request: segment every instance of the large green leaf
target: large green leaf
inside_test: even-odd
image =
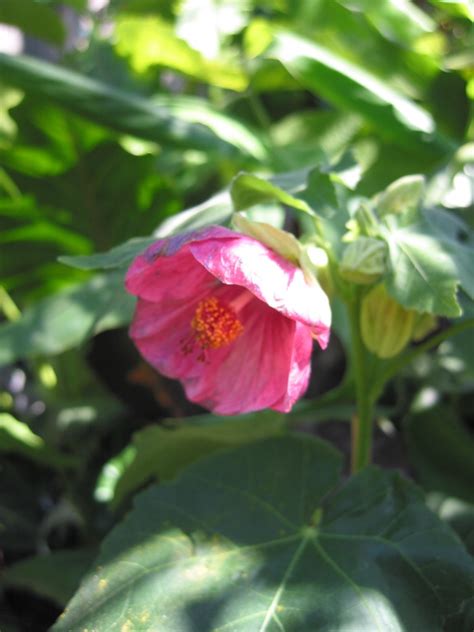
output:
[[[173,478],[187,466],[203,456],[221,450],[283,433],[286,427],[285,418],[281,415],[272,411],[267,411],[230,418],[217,418],[213,415],[205,415],[189,421],[184,425],[175,421],[166,427],[149,426],[135,434],[132,443],[109,464],[105,466],[98,484],[103,490],[98,494],[104,499],[104,484],[107,484],[107,476],[111,464],[114,474],[123,463],[122,471],[113,482],[113,488],[109,487],[108,494],[114,505],[119,505],[127,495],[139,488],[149,480],[167,481]]]
[[[435,31],[436,23],[413,3],[407,0],[380,0],[376,3],[369,0],[338,0],[339,3],[351,9],[363,12],[365,17],[387,39],[395,41],[403,46],[407,46],[423,35]]]
[[[161,143],[169,143],[182,147],[218,152],[223,155],[238,155],[243,153],[240,137],[246,129],[231,118],[217,112],[199,99],[194,100],[201,113],[206,112],[206,116],[202,122],[196,121],[190,122],[174,111],[180,108],[181,101],[178,97],[176,107],[173,97],[163,97],[157,102],[133,95],[74,72],[48,63],[24,56],[11,57],[0,53],[0,71],[3,81],[21,88],[28,93],[47,98],[108,127],[127,133]],[[235,143],[224,140],[229,134],[231,129]],[[220,127],[225,128],[221,139]],[[253,146],[261,147],[256,139]],[[190,105],[193,99],[189,98],[186,103]]]
[[[383,136],[398,145],[408,147],[414,144],[419,145],[430,143],[432,151],[443,152],[446,148],[446,144],[437,133],[434,120],[427,111],[382,80],[325,47],[288,32],[281,32],[276,35],[268,55],[280,60],[287,70],[304,86],[342,110],[359,114]]]
[[[9,364],[20,358],[45,354],[49,355],[56,354],[82,343],[89,337],[101,331],[125,325],[131,320],[134,303],[134,298],[127,294],[123,287],[123,273],[110,273],[106,275],[98,275],[89,281],[42,300],[26,310],[20,320],[0,325],[0,365]]]
[[[453,532],[425,507],[420,491],[397,474],[369,467],[338,490],[341,457],[325,443],[301,436],[261,442],[213,457],[192,466],[174,483],[152,487],[138,497],[133,511],[107,538],[95,567],[54,627],[54,632],[73,632],[86,629],[108,630],[163,629],[177,632],[314,630],[347,632],[357,630],[442,632],[449,617],[460,611],[474,589],[473,562]]]

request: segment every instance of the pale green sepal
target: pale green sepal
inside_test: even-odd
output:
[[[288,232],[266,223],[250,220],[241,213],[234,213],[232,217],[232,225],[240,232],[256,239],[285,258],[296,264],[299,263],[301,252],[301,245],[294,235]]]

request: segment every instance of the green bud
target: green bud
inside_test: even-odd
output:
[[[383,284],[379,284],[368,292],[362,300],[361,311],[361,336],[366,347],[379,358],[389,358],[399,354],[410,340],[412,335],[415,316],[415,312],[404,308],[388,295],[386,288]]]
[[[385,242],[378,239],[367,237],[359,237],[345,248],[340,266],[340,273],[343,278],[348,281],[359,284],[369,284],[374,282],[385,272],[386,246]]]
[[[400,214],[417,210],[422,199],[425,183],[424,177],[420,175],[409,175],[401,178],[395,181],[388,186],[385,191],[380,194],[376,200],[378,211],[380,215],[390,214]]]
[[[235,228],[241,232],[258,240],[280,255],[298,265],[301,254],[301,245],[294,235],[290,233],[263,222],[257,222],[249,219],[241,213],[234,213],[232,217],[232,223]]]

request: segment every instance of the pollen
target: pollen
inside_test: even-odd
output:
[[[191,322],[191,327],[193,331],[193,337],[198,344],[203,349],[218,349],[233,342],[243,331],[243,326],[233,309],[222,302],[216,297],[212,296],[199,302],[193,318]]]

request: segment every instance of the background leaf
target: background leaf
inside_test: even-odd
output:
[[[198,122],[189,122],[172,113],[173,99],[169,98],[155,104],[148,99],[129,94],[69,70],[28,57],[10,57],[0,53],[0,66],[3,80],[38,96],[45,97],[97,122],[126,133],[158,142],[170,142],[175,145],[207,151],[215,151],[230,155],[240,151],[233,145],[221,139],[214,129]],[[212,108],[201,102],[201,108],[212,114]],[[226,126],[231,128],[239,125],[229,118]],[[225,119],[224,115],[215,113],[221,121]]]
[[[56,551],[45,555],[28,558],[14,564],[3,575],[4,585],[30,590],[37,594],[51,599],[63,608],[77,589],[82,578],[92,563],[96,554],[92,548],[86,550],[64,551]]]
[[[472,485],[474,474],[472,455],[474,448],[474,440],[467,430],[456,416],[451,408],[444,405],[436,407],[414,414],[409,415],[405,421],[405,429],[407,443],[420,481],[426,490],[439,492],[451,497],[457,497],[474,504],[474,492]]]
[[[12,453],[24,456],[36,462],[53,467],[61,467],[74,465],[76,462],[74,458],[60,453],[46,444],[44,440],[39,436],[31,431],[28,425],[16,419],[11,415],[6,413],[0,413],[0,452],[7,453]]]
[[[32,0],[3,0],[0,4],[0,22],[12,25],[17,27],[29,34],[39,38],[44,39],[56,45],[63,44],[65,37],[65,28],[59,16],[51,7]]]
[[[123,290],[123,274],[111,273],[103,276],[98,275],[89,281],[42,300],[30,308],[15,322],[0,325],[0,365],[12,363],[19,358],[56,354],[80,344],[96,333],[127,324],[131,319],[135,300]]]
[[[442,151],[443,141],[436,133],[436,124],[429,113],[382,81],[365,70],[352,64],[327,48],[288,32],[281,32],[276,35],[274,42],[268,54],[280,60],[293,76],[306,87],[341,109],[358,113],[378,131],[382,137],[388,137],[397,145],[421,144],[425,142],[423,134],[430,140],[434,151]]]

